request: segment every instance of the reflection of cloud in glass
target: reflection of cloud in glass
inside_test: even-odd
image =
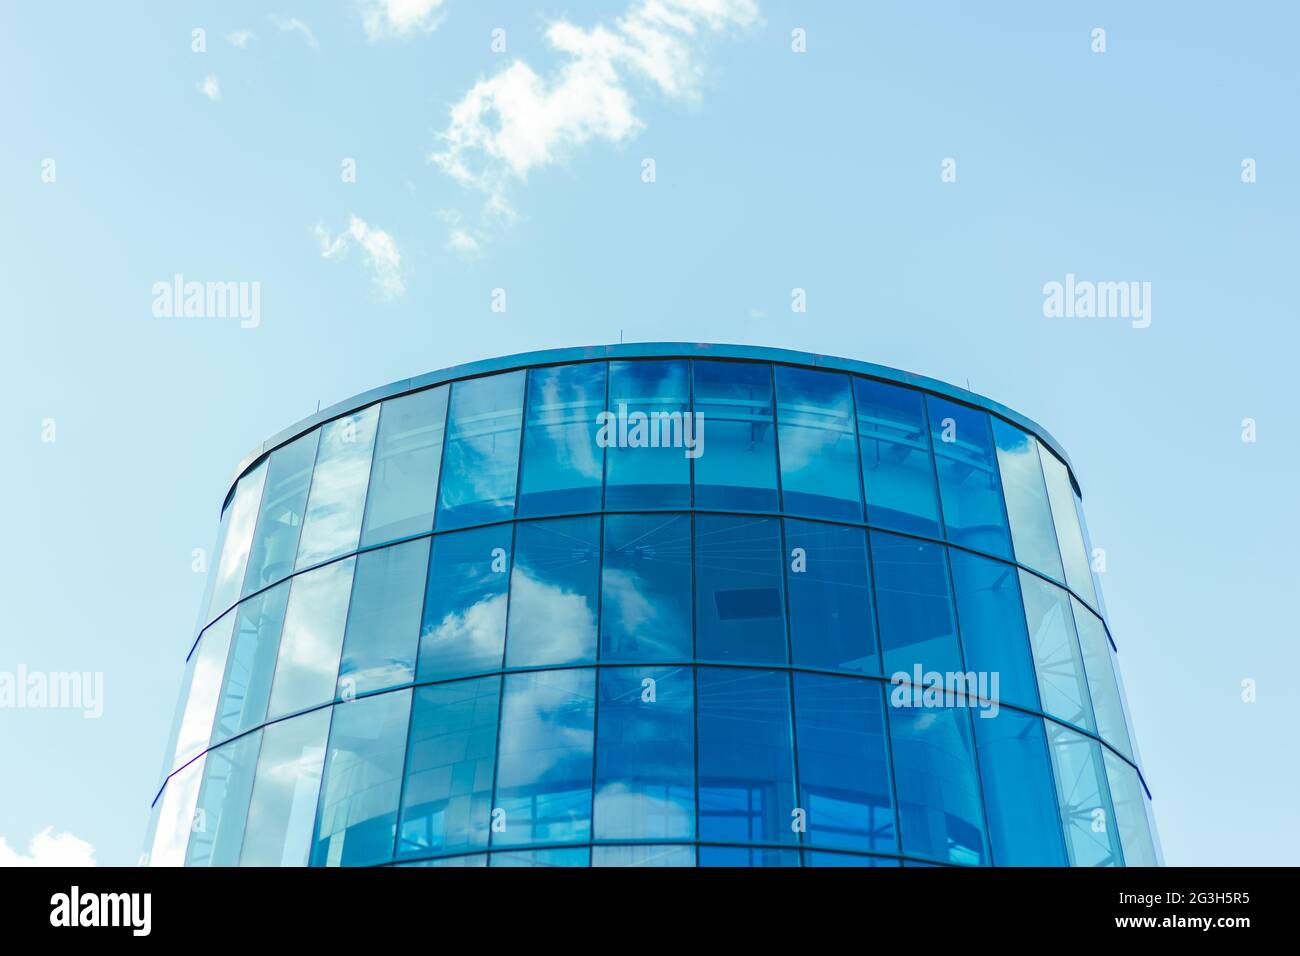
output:
[[[564,662],[588,659],[593,656],[596,625],[596,614],[591,595],[576,593],[536,577],[521,565],[516,567],[511,583],[510,642],[522,642],[529,650],[528,657],[549,662]]]
[[[561,390],[562,379],[557,374],[546,377],[541,383],[543,416],[552,445],[551,453],[555,461],[569,470],[598,483],[602,474],[603,459],[597,457],[595,440],[596,418],[604,403],[603,393],[597,398],[576,391],[569,402]],[[552,415],[545,414],[550,409],[557,410]]]
[[[296,565],[300,568],[354,549],[358,543],[366,489],[370,473],[372,451],[378,417],[379,406],[375,405],[365,411],[330,423],[323,428]]]
[[[421,639],[426,652],[436,657],[470,658],[476,661],[490,661],[495,657],[499,661],[506,614],[507,596],[503,593],[481,599],[466,609],[446,614],[441,621],[425,629]]]
[[[333,698],[347,615],[355,558],[349,558],[297,577],[291,588],[269,709],[271,715],[281,714]]]
[[[602,580],[606,614],[612,616],[608,630],[634,638],[639,653],[648,658],[669,657],[681,652],[684,632],[688,642],[690,624],[681,614],[678,603],[655,594],[652,583],[630,569],[607,567]]]
[[[184,865],[186,849],[191,831],[206,759],[206,754],[186,767],[167,782],[159,815],[155,838],[150,855],[149,864],[156,867]]]
[[[672,788],[659,784],[644,783],[634,787],[622,780],[601,786],[595,796],[595,817],[598,830],[597,836],[602,839],[692,837],[694,830],[694,789],[686,786]]]

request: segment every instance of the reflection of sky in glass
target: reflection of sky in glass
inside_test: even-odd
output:
[[[778,441],[784,507],[788,511],[824,517],[861,520],[862,516],[858,474],[859,464],[853,417],[853,401],[849,378],[841,374],[776,366]]]
[[[303,574],[294,579],[290,593],[268,713],[273,717],[333,699],[356,557],[352,557]]]
[[[313,831],[331,713],[329,707],[266,726],[259,756],[240,861],[241,866],[306,866]]]
[[[1059,804],[1072,866],[1121,866],[1120,851],[1099,744],[1048,719],[1045,723],[1057,787]],[[1106,822],[1104,827],[1095,826],[1098,820]]]
[[[172,764],[169,770],[179,766],[199,753],[207,747],[211,736],[237,611],[231,611],[205,631],[200,640],[188,698],[178,736]]]
[[[266,463],[264,462],[239,480],[229,512],[230,516],[216,573],[209,614],[220,613],[236,600],[240,592],[266,476]]]
[[[691,657],[691,524],[688,515],[610,515],[605,518],[605,549],[602,576],[601,659],[679,659]]]
[[[323,428],[295,567],[302,568],[355,549],[358,543],[379,409],[377,404],[360,412],[331,422]]]
[[[1042,705],[1045,712],[1089,730],[1095,730],[1073,618],[1066,592],[1027,572],[1020,571],[1020,581]]]
[[[437,526],[445,528],[508,517],[513,513],[525,382],[525,372],[517,372],[457,382],[452,386]]]
[[[530,370],[529,377],[527,426],[525,430],[519,507],[521,514],[538,514],[597,509],[601,499],[600,485],[605,451],[596,445],[597,419],[605,404],[605,363],[591,363]]]
[[[148,864],[155,867],[176,867],[184,865],[206,759],[205,755],[184,768],[169,780],[163,794],[159,816]]]
[[[516,529],[515,564],[512,576],[506,655],[507,666],[540,665],[594,660],[596,652],[597,586],[599,575],[599,518],[589,517],[522,523]]]
[[[1005,502],[1016,558],[1022,563],[1059,580],[1064,579],[1051,512],[1039,457],[1038,443],[1033,437],[996,418],[991,418]]]

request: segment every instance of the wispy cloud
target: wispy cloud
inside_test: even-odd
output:
[[[199,91],[210,100],[215,102],[221,100],[221,93],[219,81],[215,74],[208,74],[203,81],[196,85]]]
[[[347,229],[333,238],[320,222],[315,226],[314,233],[320,244],[322,257],[329,259],[340,259],[345,257],[350,247],[354,244],[360,247],[376,293],[382,299],[392,299],[405,293],[401,255],[396,243],[390,234],[372,226],[353,214]]]
[[[241,50],[247,49],[256,36],[251,30],[245,29],[239,29],[227,35],[226,39],[234,46]]]
[[[389,37],[404,37],[416,32],[430,33],[442,23],[444,0],[359,0],[363,26],[369,40],[374,41]]]
[[[319,44],[311,28],[302,20],[295,17],[287,17],[273,14],[268,18],[281,32],[295,32],[300,34],[311,49],[319,49]]]
[[[595,139],[617,144],[633,138],[645,125],[636,114],[632,80],[648,81],[669,98],[696,98],[703,71],[699,58],[702,34],[755,24],[760,17],[754,0],[638,0],[613,22],[585,29],[561,19],[550,23],[544,36],[566,60],[547,77],[540,74],[521,58],[476,84],[451,109],[449,126],[439,135],[440,147],[429,159],[459,183],[488,195],[485,213],[494,218],[513,216],[509,195],[513,186],[526,180],[531,171],[564,161],[576,148]]]
[[[47,827],[32,838],[25,855],[16,851],[9,846],[4,837],[0,835],[0,868],[11,867],[53,867],[57,866],[84,867],[95,866],[93,845],[66,832],[54,833],[52,827]]]

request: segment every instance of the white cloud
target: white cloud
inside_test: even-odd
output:
[[[317,224],[314,231],[321,247],[321,253],[324,258],[334,259],[344,257],[352,244],[360,247],[377,294],[383,299],[390,299],[402,295],[405,291],[400,252],[392,236],[383,230],[373,227],[353,214],[347,230],[332,238],[322,224]]]
[[[561,19],[550,24],[545,35],[550,45],[566,57],[563,65],[546,77],[518,59],[489,78],[478,81],[451,110],[449,126],[439,136],[442,148],[429,159],[461,184],[488,194],[488,213],[512,216],[508,195],[511,185],[524,181],[532,170],[561,162],[576,148],[594,139],[619,144],[635,136],[645,125],[637,116],[630,80],[647,81],[669,98],[694,99],[702,74],[698,49],[703,30],[717,32],[733,26],[750,26],[760,18],[754,0],[638,0],[610,24],[584,29]]]
[[[47,827],[32,838],[26,855],[21,854],[10,847],[4,838],[0,835],[0,868],[11,867],[51,867],[55,866],[86,867],[95,866],[93,846],[68,832],[54,833],[52,827]]]
[[[241,50],[247,49],[251,43],[256,37],[252,31],[247,29],[239,29],[227,35],[227,39],[232,45]]]
[[[268,19],[283,32],[296,32],[302,35],[308,46],[314,49],[320,48],[318,42],[313,32],[307,24],[298,18],[288,18],[273,14]]]
[[[202,82],[196,85],[200,92],[210,100],[215,102],[220,100],[221,96],[219,81],[215,74],[208,74]]]
[[[369,40],[374,41],[389,37],[404,37],[417,31],[428,33],[437,28],[443,19],[442,6],[446,0],[359,0],[363,26]]]

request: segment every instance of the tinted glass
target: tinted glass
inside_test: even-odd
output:
[[[410,717],[411,693],[410,688],[335,705],[324,769],[317,833],[310,862],[315,866],[366,866],[388,861],[393,855],[407,731]]]
[[[524,371],[457,382],[452,385],[445,451],[440,484],[437,526],[444,529],[510,518],[514,509],[525,380]]]
[[[941,533],[933,464],[922,393],[862,378],[855,378],[857,424],[868,522],[885,528],[938,537]]]
[[[988,822],[993,863],[1000,866],[1064,866],[1068,864],[1054,797],[1053,780],[1041,718],[1002,708],[995,716],[986,717],[983,710],[973,721]]]
[[[414,677],[429,551],[429,539],[423,538],[361,554],[357,558],[347,625],[338,674],[338,696],[344,699],[411,681]]]
[[[334,699],[339,659],[344,636],[355,558],[348,558],[298,576],[292,582],[280,644],[268,711],[271,718]]]
[[[951,548],[949,556],[966,670],[987,676],[988,696],[1034,709],[1040,706],[1016,567]]]
[[[872,531],[870,535],[872,560],[884,671],[888,676],[903,671],[912,679],[917,665],[922,671],[953,672],[962,671],[944,549],[942,545]]]
[[[863,518],[852,392],[849,377],[840,373],[820,372],[777,365],[775,369],[780,467],[784,511],[820,517],[859,521]]]
[[[699,838],[710,841],[797,843],[799,838],[793,827],[795,802],[789,681],[786,673],[759,670],[702,668],[697,672],[697,701]],[[701,865],[746,865],[706,863],[701,855]]]
[[[696,360],[694,364],[694,409],[703,418],[707,441],[705,453],[695,460],[695,502],[697,507],[737,510],[776,511],[778,506],[772,375],[771,367],[766,364]]]
[[[418,675],[421,681],[500,668],[503,656],[513,531],[510,526],[496,526],[436,536],[433,540],[431,566],[434,571],[428,577],[420,636]]]
[[[242,603],[238,611],[211,740],[214,744],[254,727],[265,719],[276,662],[290,584],[286,581]]]
[[[618,668],[600,670],[594,811],[594,834],[597,839],[637,839],[694,838],[695,832],[694,699],[693,675],[689,667],[653,668]]]
[[[818,851],[803,851],[804,865],[810,867],[896,867],[901,866],[899,860],[883,857],[866,857],[855,854]]]
[[[314,430],[270,454],[266,482],[242,591],[245,596],[266,585],[282,579],[292,572],[306,510],[308,495],[320,432]]]
[[[398,853],[437,853],[486,848],[488,841],[494,773],[501,678],[497,676],[416,688],[409,741]]]
[[[1020,571],[1021,587],[1043,711],[1089,730],[1096,730],[1069,597],[1065,591],[1027,572]]]
[[[1017,560],[1058,580],[1063,580],[1063,572],[1036,439],[999,419],[993,417],[991,421],[1010,528]]]
[[[215,717],[220,697],[236,612],[232,611],[213,624],[202,634],[197,648],[183,715],[179,727],[170,770],[180,766],[206,749],[212,736]]]
[[[866,537],[864,529],[788,519],[784,522],[792,654],[794,663],[799,666],[879,673],[880,667],[871,602]]]
[[[783,664],[787,661],[780,524],[778,519],[698,514],[696,518],[696,591],[697,657],[701,659]]]
[[[598,417],[605,407],[606,391],[606,367],[604,362],[531,369],[528,375],[527,420],[524,428],[519,514],[523,516],[600,510],[604,449],[597,445]]]
[[[234,866],[238,864],[262,733],[260,729],[211,751],[205,757],[202,783],[185,860],[185,866]]]
[[[612,509],[640,507],[655,508],[686,507],[690,502],[691,459],[686,455],[685,438],[690,405],[687,362],[683,361],[611,361],[608,407],[610,413],[605,466],[605,507]],[[690,425],[694,439],[694,420]]]
[[[1072,597],[1071,602],[1098,735],[1131,760],[1133,756],[1128,733],[1122,699],[1116,677],[1110,643],[1101,620]]]
[[[448,385],[385,401],[381,408],[361,539],[363,547],[429,531],[433,527],[448,398]]]
[[[303,866],[307,864],[312,841],[320,783],[332,708],[321,709],[270,725],[264,728],[240,860],[240,866]]]
[[[695,867],[695,847],[676,845],[635,845],[633,846],[601,846],[593,847],[591,865],[595,867]]]
[[[592,661],[596,656],[598,595],[600,566],[600,520],[597,516],[520,523],[516,528],[515,563],[511,578],[506,663],[509,667]]]
[[[680,660],[692,657],[691,518],[684,514],[656,514],[652,515],[609,515],[604,518],[604,563],[601,577],[600,656],[601,660]]]
[[[194,821],[201,783],[204,775],[206,754],[180,770],[168,780],[160,801],[157,820],[149,858],[150,865],[157,867],[178,867],[184,864]]]
[[[783,867],[801,867],[800,851],[794,849],[754,848],[735,846],[699,846],[698,851],[698,867],[741,867],[750,868]]]
[[[941,499],[943,518],[948,540],[1002,557],[1011,558],[1011,544],[1003,503],[988,414],[929,395],[926,398]]]
[[[595,675],[590,668],[510,674],[506,678],[502,708],[494,815],[498,817],[492,835],[493,847],[554,842],[582,842],[590,839],[591,827]]]
[[[330,422],[321,428],[321,436],[296,563],[296,568],[303,568],[355,549],[358,544],[380,406],[375,405],[362,411]]]
[[[897,847],[880,685],[873,681],[800,673],[794,676],[795,719],[801,806],[807,815],[805,843],[818,846],[875,851],[897,851]]]
[[[222,612],[238,599],[244,578],[268,466],[264,460],[253,470],[238,480],[232,501],[223,517],[225,525],[220,554],[214,573],[214,583],[208,613],[209,618]]]
[[[1085,545],[1069,474],[1064,464],[1051,453],[1040,446],[1040,456],[1057,537],[1064,566],[1066,584],[1091,605],[1095,607],[1096,601],[1089,557]]]
[[[561,848],[527,851],[499,852],[491,854],[489,864],[493,867],[586,867],[590,865],[590,850],[586,847]]]
[[[1061,818],[1064,822],[1067,845],[1072,866],[1123,866],[1118,833],[1104,769],[1101,744],[1049,720],[1045,723],[1056,783]]]
[[[1113,804],[1125,866],[1160,866],[1148,820],[1145,793],[1135,768],[1108,751],[1103,751],[1106,773]]]

